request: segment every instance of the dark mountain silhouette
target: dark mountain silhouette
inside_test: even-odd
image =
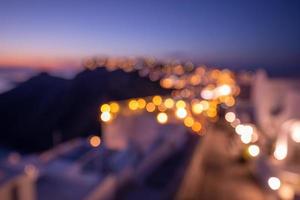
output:
[[[136,72],[126,73],[120,70],[109,72],[104,68],[97,68],[95,71],[85,70],[77,75],[73,80],[67,80],[51,76],[46,73],[42,73],[21,84],[12,90],[0,95],[0,131],[0,143],[5,146],[15,148],[21,151],[28,152],[41,151],[49,148],[53,145],[53,141],[65,141],[80,136],[86,136],[92,134],[97,134],[101,132],[101,126],[98,121],[98,109],[100,104],[106,101],[115,100],[120,100],[134,97],[147,96],[157,94],[165,94],[169,91],[161,89],[158,83],[152,82],[146,78],[140,78]]]

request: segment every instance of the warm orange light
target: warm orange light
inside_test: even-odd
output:
[[[95,148],[100,146],[101,142],[101,140],[99,136],[92,136],[91,138],[90,136],[89,142],[92,147],[96,147]]]
[[[143,99],[141,98],[137,100],[138,104],[138,107],[141,109],[145,108],[146,104],[146,101]]]
[[[184,125],[188,127],[192,127],[194,123],[194,119],[191,117],[186,117],[184,120]]]
[[[130,100],[128,104],[129,109],[133,110],[137,110],[139,106],[138,102],[135,100]]]
[[[192,130],[195,132],[197,132],[201,131],[202,127],[201,123],[199,122],[195,122],[192,126]]]
[[[170,109],[173,108],[174,104],[174,100],[170,98],[167,98],[164,102],[165,107]]]
[[[160,105],[162,102],[162,98],[161,97],[157,95],[158,96],[154,96],[152,100],[155,105]]]
[[[168,109],[163,105],[165,104],[161,104],[158,106],[158,110],[162,112],[166,111]]]
[[[146,110],[149,112],[154,112],[156,107],[155,108],[155,104],[151,102],[146,105]]]
[[[110,110],[112,113],[116,113],[119,112],[120,107],[118,103],[114,102],[113,102],[111,103],[110,104]]]
[[[228,105],[226,106],[230,107],[234,106],[235,103],[235,99],[231,96],[227,96],[229,97],[226,97],[224,101],[225,105]]]
[[[199,102],[192,104],[192,110],[194,114],[201,114],[204,109],[203,106],[204,105]]]
[[[207,116],[211,118],[212,118],[216,117],[217,113],[218,112],[214,109],[209,109],[207,112]]]
[[[173,83],[172,79],[168,78],[164,78],[166,79],[162,79],[160,82],[161,86],[165,88],[171,88],[173,85]]]

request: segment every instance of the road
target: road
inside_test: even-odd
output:
[[[272,199],[272,196],[262,189],[255,181],[250,172],[249,165],[250,164],[238,162],[236,158],[230,153],[229,148],[230,139],[229,134],[230,129],[226,128],[225,126],[219,127],[214,126],[210,128],[196,148],[192,159],[186,173],[182,184],[177,195],[177,200],[196,200],[198,199],[205,200],[261,200]]]

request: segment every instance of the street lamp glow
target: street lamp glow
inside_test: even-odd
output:
[[[176,116],[181,119],[185,118],[187,116],[187,112],[185,108],[178,108],[176,111]]]
[[[250,145],[248,148],[248,153],[253,157],[254,157],[258,156],[260,152],[260,148],[256,145]]]
[[[159,123],[164,124],[168,121],[168,117],[166,113],[161,112],[161,114],[160,112],[157,116],[157,120]]]
[[[193,113],[198,114],[202,113],[202,112],[204,109],[202,104],[200,103],[196,103],[192,104],[192,109]]]
[[[100,114],[102,115],[100,117],[103,122],[107,122],[111,120],[111,114],[108,112],[104,112]]]
[[[244,127],[244,125],[240,124],[239,124],[235,127],[235,131],[238,135],[242,135]]]
[[[165,107],[170,109],[171,108],[174,106],[174,100],[170,98],[167,98],[164,102]]]
[[[268,180],[268,184],[271,189],[274,190],[278,190],[280,188],[281,184],[281,182],[279,178],[275,177],[270,177]]]
[[[252,134],[248,132],[243,132],[245,133],[242,133],[241,137],[241,141],[245,144],[249,144],[251,142],[252,138]]]
[[[216,88],[216,92],[215,90],[217,96],[225,96],[230,95],[232,91],[230,86],[226,84],[225,84],[223,85],[222,85]]]
[[[233,112],[227,112],[225,115],[225,117],[226,121],[231,123],[235,121],[236,117],[235,113]]]
[[[186,106],[186,105],[185,101],[181,100],[180,100],[176,102],[176,108],[185,108]]]

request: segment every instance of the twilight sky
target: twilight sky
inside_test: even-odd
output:
[[[195,60],[203,63],[223,66],[246,67],[297,67],[300,63],[300,0],[272,0],[268,1],[256,0],[247,1],[243,0],[205,0],[66,0],[0,0],[0,66],[9,66],[58,67],[67,67],[78,66],[83,57],[101,54],[112,55],[147,55],[163,58],[176,57]]]

